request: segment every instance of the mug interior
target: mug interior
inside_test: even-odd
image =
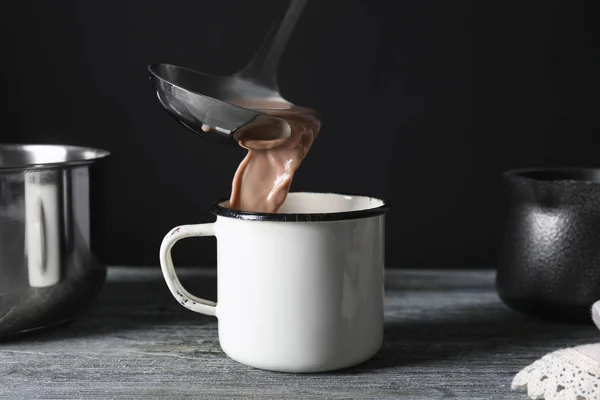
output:
[[[290,193],[284,203],[280,208],[279,213],[316,213],[349,212],[354,211],[367,210],[383,206],[384,202],[380,199],[371,197],[361,196],[342,195],[329,193],[308,193],[300,192],[298,193]]]
[[[326,221],[350,219],[370,217],[386,213],[390,207],[384,200],[378,198],[366,196],[330,193],[293,192],[288,194],[286,200],[277,213],[263,213],[249,212],[228,208],[228,200],[220,201],[210,209],[214,215],[242,219],[255,220],[290,221]]]

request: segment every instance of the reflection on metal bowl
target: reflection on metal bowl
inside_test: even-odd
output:
[[[74,319],[85,311],[97,296],[105,281],[106,269],[102,261],[105,220],[104,168],[109,152],[102,150],[72,146],[50,145],[0,145],[0,339],[6,339],[21,333],[55,325]]]

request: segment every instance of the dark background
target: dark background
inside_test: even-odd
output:
[[[600,166],[600,152],[596,138],[598,131],[599,59],[595,16],[582,1],[484,1],[442,0],[400,1],[314,0],[309,3],[285,52],[280,69],[280,89],[290,101],[318,109],[324,116],[324,129],[291,186],[295,190],[350,192],[385,197],[395,206],[387,222],[387,262],[389,266],[434,267],[493,267],[504,208],[500,175],[504,169],[531,166]],[[213,221],[206,209],[215,199],[228,196],[232,176],[244,154],[203,141],[175,123],[158,105],[145,68],[156,61],[178,64],[214,74],[232,74],[248,62],[268,29],[272,17],[285,8],[287,2],[230,0],[104,1],[57,0],[8,2],[0,15],[3,95],[1,141],[78,144],[106,148],[114,153],[108,171],[109,187],[105,197],[109,207],[108,261],[113,264],[156,265],[160,240],[173,225]],[[175,256],[179,264],[210,265],[215,263],[214,239],[199,239],[177,246]]]

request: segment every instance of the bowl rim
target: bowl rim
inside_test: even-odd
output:
[[[28,163],[16,165],[8,165],[4,166],[0,163],[0,173],[11,171],[35,170],[42,169],[61,168],[86,165],[91,164],[111,156],[111,152],[100,148],[74,145],[62,144],[27,143],[0,143],[0,152],[3,150],[16,150],[25,151],[32,148],[59,148],[68,151],[84,153],[84,152],[91,153],[93,156],[84,158],[65,161],[55,162]]]
[[[509,179],[519,179],[540,182],[578,182],[592,184],[600,184],[600,168],[588,167],[525,167],[523,168],[517,168],[506,170],[502,173],[502,177]],[[542,173],[558,174],[556,177],[543,179],[536,175]],[[596,179],[587,179],[583,176],[586,174],[594,174],[599,177]],[[577,176],[564,176],[564,174],[568,174],[579,175]]]

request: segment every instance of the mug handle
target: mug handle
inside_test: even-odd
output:
[[[161,244],[159,257],[162,273],[169,289],[178,302],[185,307],[195,312],[212,316],[216,316],[216,303],[214,302],[199,298],[189,293],[181,284],[176,274],[172,260],[171,251],[174,245],[180,240],[186,238],[193,237],[214,236],[214,223],[208,223],[206,224],[184,225],[173,228],[164,238]]]

